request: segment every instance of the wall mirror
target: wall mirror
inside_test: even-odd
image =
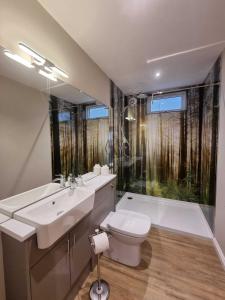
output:
[[[92,170],[94,164],[98,162],[102,164],[110,162],[109,149],[110,145],[109,134],[109,109],[91,97],[74,87],[65,83],[62,76],[57,76],[56,81],[47,68],[51,67],[51,62],[44,66],[22,61],[17,61],[11,52],[6,53],[6,49],[0,46],[0,137],[1,141],[0,154],[0,168],[2,173],[0,183],[0,196],[1,200],[35,189],[32,193],[27,195],[29,199],[25,200],[24,205],[30,204],[30,197],[35,201],[54,193],[62,188],[59,182],[51,182],[60,174],[67,176],[71,173],[77,174],[83,174]],[[17,197],[10,203],[11,207],[6,209],[13,211],[21,208]],[[1,201],[1,206],[4,206],[4,201]]]

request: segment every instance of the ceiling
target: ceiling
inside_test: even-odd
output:
[[[131,93],[153,91],[187,85],[202,83],[212,65],[225,46],[225,0],[117,0],[69,0],[65,1],[45,0],[38,0],[44,7],[66,31],[117,85],[126,93]],[[157,60],[148,64],[145,61],[158,58]],[[161,73],[159,78],[155,78],[156,71]]]
[[[56,82],[51,81],[40,75],[38,73],[35,69],[31,69],[27,68],[20,64],[10,59],[4,55],[4,48],[0,46],[0,76],[6,77],[23,84],[32,88],[36,89],[45,93],[53,95],[64,100],[66,100],[75,104],[80,104],[87,103],[95,101],[94,99],[88,96],[82,92],[78,89],[58,79],[58,81]]]

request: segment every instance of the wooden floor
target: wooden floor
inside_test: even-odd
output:
[[[197,299],[208,300],[225,300],[225,272],[222,267],[213,246],[211,241],[178,234],[159,229],[152,228],[148,240],[143,243],[142,252],[142,260],[140,266],[136,268],[131,268],[109,260],[103,257],[101,259],[101,264],[102,276],[111,286],[110,300],[143,300],[169,300],[176,299],[193,300]],[[96,279],[96,269],[87,279],[75,300],[80,300],[89,299],[88,293],[91,282]]]

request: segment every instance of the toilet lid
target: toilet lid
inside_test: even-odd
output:
[[[147,235],[150,229],[151,225],[151,221],[149,217],[145,215],[133,212],[131,212],[122,210],[114,213],[111,217],[108,223],[109,228],[122,234],[134,237],[143,237]]]

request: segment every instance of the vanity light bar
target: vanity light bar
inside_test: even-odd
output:
[[[56,82],[57,80],[57,79],[53,74],[45,72],[46,71],[41,70],[40,69],[38,73],[43,76],[51,80]]]
[[[54,73],[57,73],[62,76],[66,78],[69,78],[69,76],[62,70],[55,66],[51,67],[51,68]]]
[[[20,56],[12,53],[7,50],[4,51],[5,55],[29,68],[33,68],[36,67],[32,64],[33,63],[39,66],[43,66],[46,72],[41,69],[37,72],[41,75],[53,81],[57,81],[57,75],[59,75],[65,78],[69,78],[69,76],[61,69],[52,64],[53,63],[48,62],[47,66],[44,66],[46,63],[46,59],[40,55],[38,53],[22,42],[20,42],[19,44],[18,42],[19,47],[27,54],[34,59],[33,60],[32,63],[26,60]],[[48,66],[49,64],[52,66]]]
[[[8,51],[9,50],[4,50],[4,54],[8,57],[25,66],[29,68],[34,68],[34,65],[33,65],[29,62],[20,56],[16,54],[14,54]]]
[[[52,69],[46,66],[44,66],[44,69],[51,74],[54,74],[53,73]],[[54,76],[55,75],[53,75],[53,76]]]
[[[37,65],[44,65],[46,61],[46,59],[44,58],[32,49],[23,43],[19,43],[19,47],[26,53],[32,57],[33,57],[34,61]]]

